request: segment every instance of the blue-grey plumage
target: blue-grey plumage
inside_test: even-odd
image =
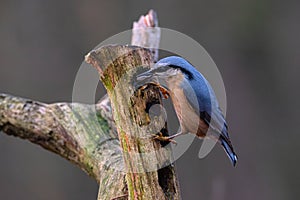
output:
[[[181,134],[190,133],[196,134],[198,137],[203,138],[207,133],[208,129],[212,130],[210,137],[217,140],[222,146],[229,157],[233,165],[236,165],[237,157],[234,151],[229,137],[227,124],[221,111],[215,94],[209,83],[202,74],[193,67],[189,62],[182,58],[177,56],[170,56],[160,60],[148,71],[139,75],[137,79],[140,81],[143,80],[154,81],[153,77],[157,78],[159,82],[164,81],[169,92],[177,115],[181,126],[181,132],[169,137],[171,139]]]

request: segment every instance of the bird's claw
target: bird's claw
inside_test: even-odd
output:
[[[118,200],[118,199],[125,199],[125,197],[128,197],[128,194],[120,195],[120,196],[115,197],[109,200]],[[127,199],[127,198],[126,199]]]
[[[164,142],[170,142],[174,144],[177,144],[177,142],[169,137],[167,136],[162,136],[164,135],[160,132],[159,134],[155,134],[151,137],[153,137],[153,139],[158,140]]]

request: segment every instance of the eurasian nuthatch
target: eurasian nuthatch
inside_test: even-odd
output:
[[[237,161],[237,157],[234,151],[229,137],[227,124],[221,111],[215,94],[209,83],[202,74],[195,69],[191,64],[181,57],[171,56],[159,60],[150,70],[138,75],[137,80],[140,81],[147,81],[159,80],[156,83],[167,90],[172,100],[180,125],[181,131],[178,133],[170,136],[166,139],[172,140],[171,139],[182,134],[191,133],[196,134],[198,137],[203,138],[207,135],[220,143],[231,160],[234,167]],[[166,88],[160,84],[161,80],[166,83]],[[208,130],[210,130],[210,134],[208,134]]]

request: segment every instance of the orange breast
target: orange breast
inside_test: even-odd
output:
[[[186,133],[187,132],[195,134],[199,137],[204,137],[208,129],[208,125],[202,120],[201,120],[199,115],[198,114],[191,106],[186,98],[182,89],[178,88],[174,88],[171,92],[170,95],[178,118],[180,122],[182,132]]]

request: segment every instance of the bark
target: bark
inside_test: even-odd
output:
[[[118,139],[112,129],[107,116],[106,111],[100,103],[95,110],[95,105],[88,105],[73,103],[44,104],[39,102],[3,94],[0,94],[0,130],[7,134],[26,139],[36,144],[65,158],[78,166],[84,171],[94,178],[102,186],[101,199],[110,199],[115,196],[125,194],[127,187],[124,180],[124,173],[116,170],[119,166],[123,165],[120,144]]]
[[[75,103],[64,103],[46,104],[5,94],[0,94],[0,130],[7,134],[26,139],[69,160],[91,176],[95,178],[99,184],[99,190],[98,199],[145,199],[179,199],[179,190],[174,169],[171,165],[158,170],[152,164],[157,163],[158,167],[167,165],[171,160],[171,151],[167,148],[162,148],[161,144],[153,140],[145,129],[140,132],[141,127],[149,127],[149,118],[146,107],[161,102],[159,92],[156,86],[150,85],[144,90],[134,91],[131,79],[138,65],[148,67],[151,61],[157,60],[160,33],[158,28],[152,29],[147,28],[157,26],[157,18],[155,12],[151,10],[146,16],[142,16],[139,21],[134,23],[132,44],[147,47],[149,50],[143,48],[118,46],[112,47],[105,47],[101,50],[97,50],[88,55],[94,55],[94,62],[101,73],[102,80],[112,101],[112,108],[109,98],[105,97],[95,105],[87,105]],[[128,81],[116,90],[116,82],[122,80]],[[117,55],[115,62],[108,64],[112,55]],[[144,152],[152,152],[151,156],[145,156]],[[125,92],[131,87],[133,93]],[[152,127],[158,126],[160,119]],[[109,67],[101,72],[103,66]],[[117,120],[113,120],[112,113]],[[162,132],[167,133],[165,127]],[[124,79],[123,74],[127,74]]]
[[[98,71],[111,101],[113,113],[124,157],[126,174],[126,180],[128,188],[129,199],[179,199],[178,187],[174,169],[170,164],[172,159],[172,155],[170,149],[164,147],[157,141],[153,140],[152,134],[160,133],[161,127],[166,134],[166,124],[162,118],[155,120],[150,119],[148,112],[152,105],[161,104],[161,98],[158,87],[154,85],[150,85],[144,89],[135,88],[134,76],[143,68],[149,68],[153,58],[150,50],[144,48],[133,46],[117,46],[110,46],[102,47],[89,53],[86,57],[86,61],[94,66]]]

